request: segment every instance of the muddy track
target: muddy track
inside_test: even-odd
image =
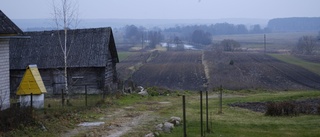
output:
[[[135,107],[127,107],[119,109],[118,109],[111,112],[106,113],[106,115],[96,120],[98,121],[106,123],[101,125],[95,126],[79,126],[75,128],[65,132],[59,135],[59,136],[63,137],[78,136],[91,136],[112,137],[118,137],[127,134],[142,125],[144,125],[151,121],[152,121],[157,118],[156,117],[153,111],[137,111],[136,112]],[[152,130],[151,126],[149,130]]]

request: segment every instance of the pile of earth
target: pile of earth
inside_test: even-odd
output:
[[[311,99],[299,100],[280,102],[282,103],[285,103],[293,105],[295,110],[296,110],[301,114],[319,114],[320,110],[320,98],[315,98]],[[274,102],[238,102],[240,103],[235,103],[229,104],[229,106],[234,107],[238,107],[248,109],[257,112],[266,113],[268,108],[267,109],[268,104],[272,103],[276,103]]]

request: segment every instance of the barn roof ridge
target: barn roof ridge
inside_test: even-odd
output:
[[[97,28],[84,28],[72,29],[68,29],[68,31],[85,32],[91,31],[104,30],[112,30],[112,28],[110,27],[99,27]],[[59,29],[55,30],[49,30],[33,31],[28,31],[24,33],[37,33],[39,34],[44,33],[49,33],[61,31],[65,31],[62,29]]]
[[[118,57],[114,39],[111,27],[104,27],[100,28],[72,29],[68,31],[68,46],[71,49],[68,58],[68,66],[72,68],[73,67],[106,67],[107,61],[111,58],[114,63],[118,63]],[[48,31],[41,31],[27,32],[24,34],[31,36],[31,39],[16,39],[10,40],[10,69],[25,69],[25,66],[29,64],[37,64],[39,69],[48,68],[61,68],[64,66],[63,59],[63,54],[59,42],[59,36],[63,39],[64,33],[59,33],[61,34],[56,36],[56,33],[64,30],[52,30]]]

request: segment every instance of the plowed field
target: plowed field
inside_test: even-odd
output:
[[[260,89],[283,90],[288,90],[311,89],[320,89],[320,76],[305,69],[301,67],[283,62],[265,54],[237,52],[231,53],[226,53],[216,54],[211,51],[207,51],[209,52],[205,52],[205,59],[208,63],[210,75],[209,84],[209,88],[216,88],[221,85],[226,88],[231,89]],[[232,66],[230,63],[231,59],[234,62]]]
[[[202,90],[204,85],[208,85],[209,90],[219,87],[221,85],[226,89],[233,89],[237,90],[246,89],[286,90],[320,89],[320,76],[296,65],[291,64],[284,62],[265,54],[241,52],[217,53],[213,51],[188,51],[186,52],[159,52],[136,54],[121,62],[117,66],[118,70],[117,70],[121,77],[132,77],[132,80],[138,85],[145,86],[143,87],[156,86],[178,90]],[[306,61],[315,62],[319,60],[316,56],[307,56],[309,57],[304,57]]]
[[[171,89],[186,90],[199,90],[203,88],[203,84],[207,82],[206,81],[204,72],[204,68],[202,64],[202,52],[196,51],[198,52],[162,52],[155,58],[151,61],[143,65],[139,70],[135,72],[133,76],[133,80],[141,85],[146,86],[156,86],[163,87]]]

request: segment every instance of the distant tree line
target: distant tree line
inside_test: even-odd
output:
[[[163,39],[163,36],[160,29],[147,30],[146,28],[142,27],[138,27],[134,25],[128,25],[126,26],[125,27],[125,31],[124,35],[125,43],[140,44],[144,44],[150,48],[155,48],[156,45],[160,43]]]
[[[212,38],[216,35],[222,35],[245,34],[257,34],[273,32],[286,31],[308,31],[320,30],[320,17],[315,18],[287,18],[273,19],[269,21],[267,27],[263,28],[258,24],[247,27],[247,26],[243,24],[239,24],[219,23],[208,25],[196,25],[178,26],[163,29],[163,30],[159,28],[147,29],[143,27],[138,27],[134,25],[129,25],[125,26],[124,30],[124,43],[142,44],[141,43],[153,48],[161,42],[172,42],[177,43],[175,39],[179,39],[179,45],[183,45],[183,43],[190,43],[197,46],[206,45],[210,45],[212,42]],[[309,55],[310,51],[298,50],[296,49],[301,49],[301,47],[295,49],[300,52],[302,51]],[[319,36],[312,39],[315,40],[320,39],[320,31]],[[299,46],[305,38],[301,38]]]
[[[251,26],[249,30],[245,25],[241,24],[237,25],[226,23],[216,23],[218,24],[204,25],[195,25],[181,26],[177,26],[169,28],[167,28],[163,30],[164,34],[168,37],[170,37],[170,35],[179,36],[179,38],[183,41],[189,42],[202,45],[208,45],[212,43],[212,36],[217,35],[222,35],[243,34],[255,34],[268,32],[268,30],[263,28],[261,28],[261,26],[257,24],[252,26]]]
[[[227,23],[215,23],[217,24],[205,25],[192,25],[186,26],[180,27],[182,26],[177,26],[165,29],[164,30],[165,33],[172,33],[191,34],[197,30],[202,30],[207,32],[213,35],[221,35],[240,34],[258,33],[262,33],[266,31],[266,29],[262,29],[260,25],[258,24],[251,26],[249,30],[245,25],[241,24],[236,25]]]
[[[267,28],[273,31],[274,32],[279,32],[298,31],[309,31],[320,30],[320,17],[295,17],[291,18],[283,18],[271,19],[268,23]]]

